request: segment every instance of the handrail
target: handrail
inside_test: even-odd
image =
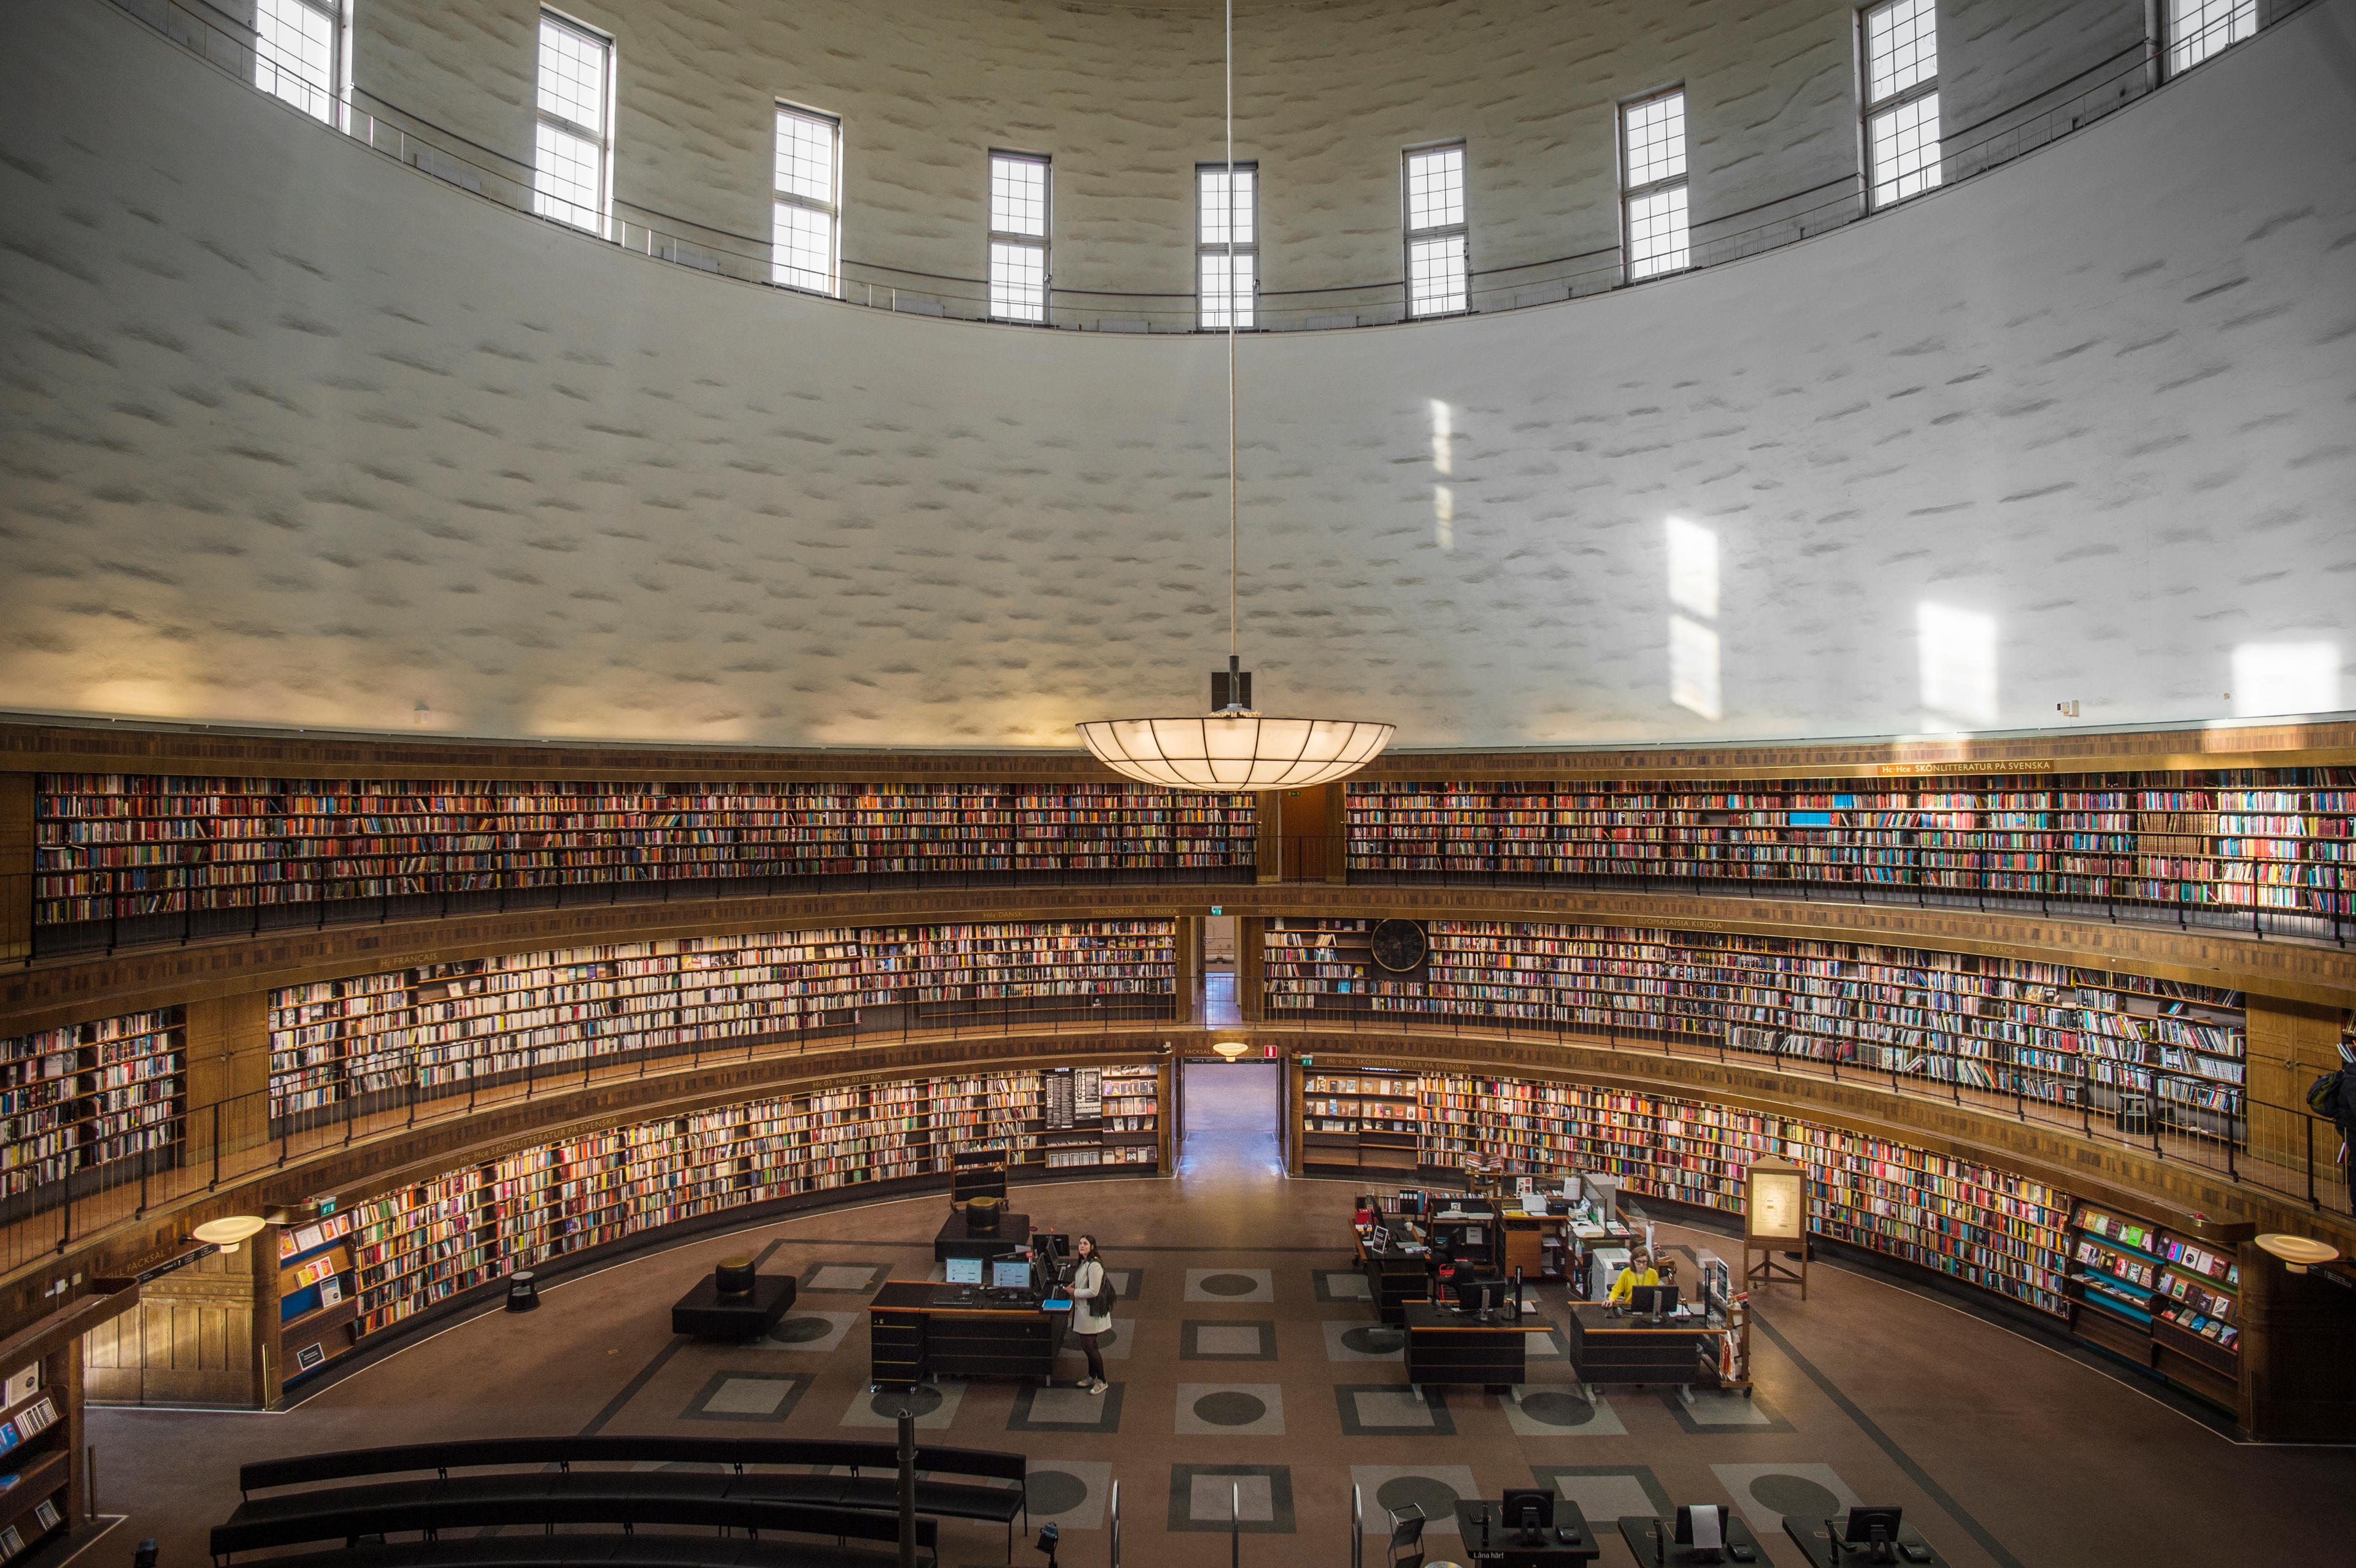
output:
[[[1109,1503],[1110,1515],[1109,1527],[1109,1568],[1120,1568],[1121,1557],[1120,1482],[1117,1477],[1111,1481]]]
[[[766,242],[616,197],[614,206],[659,219],[659,225],[603,214],[594,232],[535,212],[529,165],[353,85],[333,116],[350,137],[378,154],[510,208],[634,253],[742,282],[809,294],[776,281]],[[1643,280],[1628,278],[1621,246],[1475,269],[1468,276],[1465,315],[1525,308],[1660,282],[1783,248],[1869,217],[1861,170],[1691,223],[1687,267]],[[1944,136],[1941,145],[1942,184],[1912,200],[1933,197],[2062,138],[2176,80],[2163,67],[2169,44],[2147,38]],[[276,97],[254,79],[284,75],[307,94],[319,91],[243,26],[202,0],[110,0],[110,4],[195,54],[207,64]],[[845,257],[836,295],[810,294],[855,306],[963,320],[991,320],[986,280]],[[1321,330],[1393,325],[1408,320],[1402,279],[1258,290],[1260,331]],[[1059,287],[1051,276],[1045,322],[1004,324],[1097,331],[1195,332],[1198,306],[1191,293]],[[2260,10],[2261,31],[2305,10],[2317,0],[2289,0]],[[1731,231],[1722,226],[1774,208],[1790,208],[1777,218]],[[350,101],[364,96],[398,118],[389,122]],[[2193,37],[2232,26],[2231,9]],[[1513,283],[1506,274],[1545,274]],[[1071,308],[1072,301],[1108,302]]]

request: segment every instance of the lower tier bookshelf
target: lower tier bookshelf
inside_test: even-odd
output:
[[[1500,1161],[1505,1177],[1589,1173],[1619,1176],[1624,1193],[1699,1211],[1740,1215],[1747,1169],[1759,1157],[1786,1157],[1808,1168],[1810,1233],[1999,1296],[2036,1322],[2115,1355],[2230,1413],[2238,1409],[2239,1372],[2233,1294],[2240,1276],[2233,1246],[2113,1214],[2042,1181],[1928,1149],[1793,1117],[1620,1089],[1561,1082],[1376,1067],[1320,1065],[1300,1071],[1301,1156],[1302,1174],[1439,1184],[1462,1174],[1468,1159]],[[2094,1253],[2104,1223],[2126,1227],[2126,1241],[2103,1243],[2109,1255],[2139,1259],[2144,1273],[2101,1274]]]
[[[956,1154],[995,1149],[1019,1179],[1160,1173],[1168,1166],[1161,1104],[1165,1070],[1159,1062],[981,1072],[791,1092],[534,1145],[293,1219],[276,1231],[274,1343],[265,1343],[284,1388],[296,1387],[454,1305],[496,1288],[510,1275],[672,1228],[695,1228],[840,1200],[948,1188]]]

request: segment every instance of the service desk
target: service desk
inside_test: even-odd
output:
[[[1536,1315],[1514,1318],[1508,1309],[1500,1309],[1494,1321],[1483,1323],[1475,1315],[1461,1314],[1427,1301],[1407,1303],[1402,1310],[1407,1337],[1405,1354],[1408,1383],[1418,1388],[1433,1384],[1471,1384],[1500,1390],[1526,1381],[1526,1343],[1530,1335],[1546,1333],[1550,1326]]]
[[[1568,1331],[1569,1360],[1581,1382],[1601,1385],[1662,1384],[1686,1386],[1714,1381],[1717,1361],[1715,1342],[1720,1328],[1699,1317],[1659,1322],[1633,1315],[1617,1317],[1600,1303],[1571,1302]]]
[[[1814,1568],[1862,1568],[1869,1561],[1869,1547],[1847,1545],[1835,1539],[1834,1529],[1844,1520],[1810,1520],[1786,1515],[1784,1531],[1800,1548]],[[1903,1568],[1945,1568],[1947,1561],[1931,1546],[1911,1524],[1901,1522],[1894,1559]]]
[[[1558,1496],[1552,1504],[1555,1527],[1545,1531],[1540,1544],[1522,1544],[1503,1520],[1500,1499],[1459,1499],[1454,1506],[1467,1559],[1494,1568],[1547,1568],[1594,1563],[1601,1550],[1577,1503]]]
[[[923,1282],[886,1283],[871,1303],[871,1381],[877,1387],[910,1387],[932,1378],[1012,1377],[1051,1381],[1053,1364],[1068,1324],[1069,1310],[1043,1311],[1036,1296],[1016,1301],[972,1301],[955,1287]]]
[[[1700,1563],[1693,1547],[1675,1543],[1675,1520],[1629,1516],[1617,1520],[1617,1530],[1638,1563],[1647,1568],[1691,1568]],[[1768,1559],[1745,1521],[1730,1509],[1726,1513],[1725,1543],[1730,1550],[1719,1560],[1724,1563],[1751,1563],[1765,1564]],[[1734,1551],[1746,1551],[1752,1554],[1748,1558],[1737,1558]]]
[[[966,1257],[984,1259],[1011,1255],[1030,1245],[1030,1216],[1003,1211],[992,1233],[976,1235],[969,1231],[967,1211],[961,1207],[954,1210],[937,1234],[934,1249],[936,1262]]]
[[[1367,1280],[1371,1300],[1382,1322],[1397,1327],[1404,1323],[1403,1310],[1408,1302],[1429,1298],[1430,1287],[1430,1257],[1424,1250],[1406,1251],[1396,1243],[1377,1248],[1369,1237],[1361,1235],[1357,1243],[1359,1266]]]

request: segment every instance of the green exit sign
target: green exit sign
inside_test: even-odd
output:
[[[1217,916],[1223,913],[1223,907],[1215,905],[1211,908],[1210,913],[1214,916]]]

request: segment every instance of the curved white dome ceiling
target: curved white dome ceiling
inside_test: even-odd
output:
[[[477,733],[800,743],[1068,745],[1075,719],[1193,706],[1224,650],[1223,353],[1216,340],[1078,335],[897,318],[715,282],[555,233],[318,134],[92,5],[38,8],[0,71],[8,108],[0,564],[8,581],[0,685],[16,709]],[[2355,569],[2356,112],[2304,30],[2343,27],[2338,2],[2320,6],[2139,108],[1940,197],[1774,255],[1606,298],[1461,322],[1245,343],[1246,649],[1265,707],[1361,710],[1399,723],[1403,745],[1808,736],[2051,723],[2062,700],[2104,724],[2340,706]]]

